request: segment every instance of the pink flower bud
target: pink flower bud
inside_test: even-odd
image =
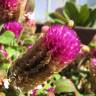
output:
[[[48,32],[49,28],[50,27],[46,25],[42,27],[42,32]]]

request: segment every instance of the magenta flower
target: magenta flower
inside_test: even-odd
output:
[[[55,88],[50,88],[49,87],[48,92],[55,92]]]
[[[20,0],[0,0],[0,22],[2,23],[7,22],[13,20],[17,20],[20,14]]]
[[[32,91],[32,95],[30,96],[37,96],[37,89],[35,89]]]
[[[19,37],[21,32],[23,28],[23,27],[19,22],[13,21],[11,22],[5,23],[4,25],[4,29],[12,31],[15,35],[17,39]]]
[[[69,27],[61,25],[53,25],[48,31],[45,36],[44,38],[44,42],[46,46],[46,49],[51,52],[52,58],[58,60],[62,63],[68,63],[76,58],[77,54],[80,50],[80,42],[74,30],[69,28]]]
[[[17,8],[19,2],[18,1],[20,0],[0,0],[0,8],[6,10],[14,11],[17,10],[18,6]]]

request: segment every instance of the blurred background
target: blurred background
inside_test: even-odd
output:
[[[46,21],[47,19],[48,21],[48,13],[54,12],[57,8],[62,7],[63,7],[66,1],[69,1],[67,0],[35,0],[35,9],[33,13],[32,14],[32,19],[34,19],[38,22],[42,23]],[[80,5],[88,3],[87,4],[91,7],[92,7],[96,5],[96,0],[72,0],[77,2],[76,3]]]

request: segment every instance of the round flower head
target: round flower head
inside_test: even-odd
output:
[[[0,21],[5,22],[13,19],[18,18],[20,5],[20,0],[0,0]]]
[[[50,50],[52,58],[56,60],[59,60],[60,62],[66,64],[64,63],[68,63],[73,60],[74,60],[77,55],[78,51],[79,53],[80,47],[80,42],[74,30],[69,28],[69,27],[61,25],[54,25],[50,28],[49,28],[48,32],[45,34],[44,41],[46,47],[49,52]]]
[[[13,21],[11,22],[5,23],[4,25],[4,29],[9,30],[13,32],[15,34],[16,38],[18,38],[23,28],[23,27],[19,22]]]
[[[0,8],[5,9],[3,10],[8,10],[13,11],[17,10],[18,2],[19,4],[18,0],[0,0]]]

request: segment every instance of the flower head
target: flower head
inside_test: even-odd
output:
[[[54,25],[50,28],[49,29],[44,38],[44,42],[46,47],[49,52],[50,50],[53,59],[55,58],[59,60],[60,62],[66,64],[64,63],[69,63],[71,61],[76,58],[78,51],[79,53],[80,47],[80,42],[75,32],[75,31],[70,28],[66,26],[60,25]]]
[[[14,11],[17,10],[18,6],[19,1],[18,3],[19,0],[0,0],[0,8],[6,10]]]
[[[20,4],[20,0],[0,0],[0,22],[2,23],[12,20],[17,20],[17,19],[19,16]]]
[[[23,28],[23,27],[19,22],[13,21],[11,22],[5,23],[4,25],[4,29],[9,30],[13,32],[15,34],[16,38],[18,38]]]

